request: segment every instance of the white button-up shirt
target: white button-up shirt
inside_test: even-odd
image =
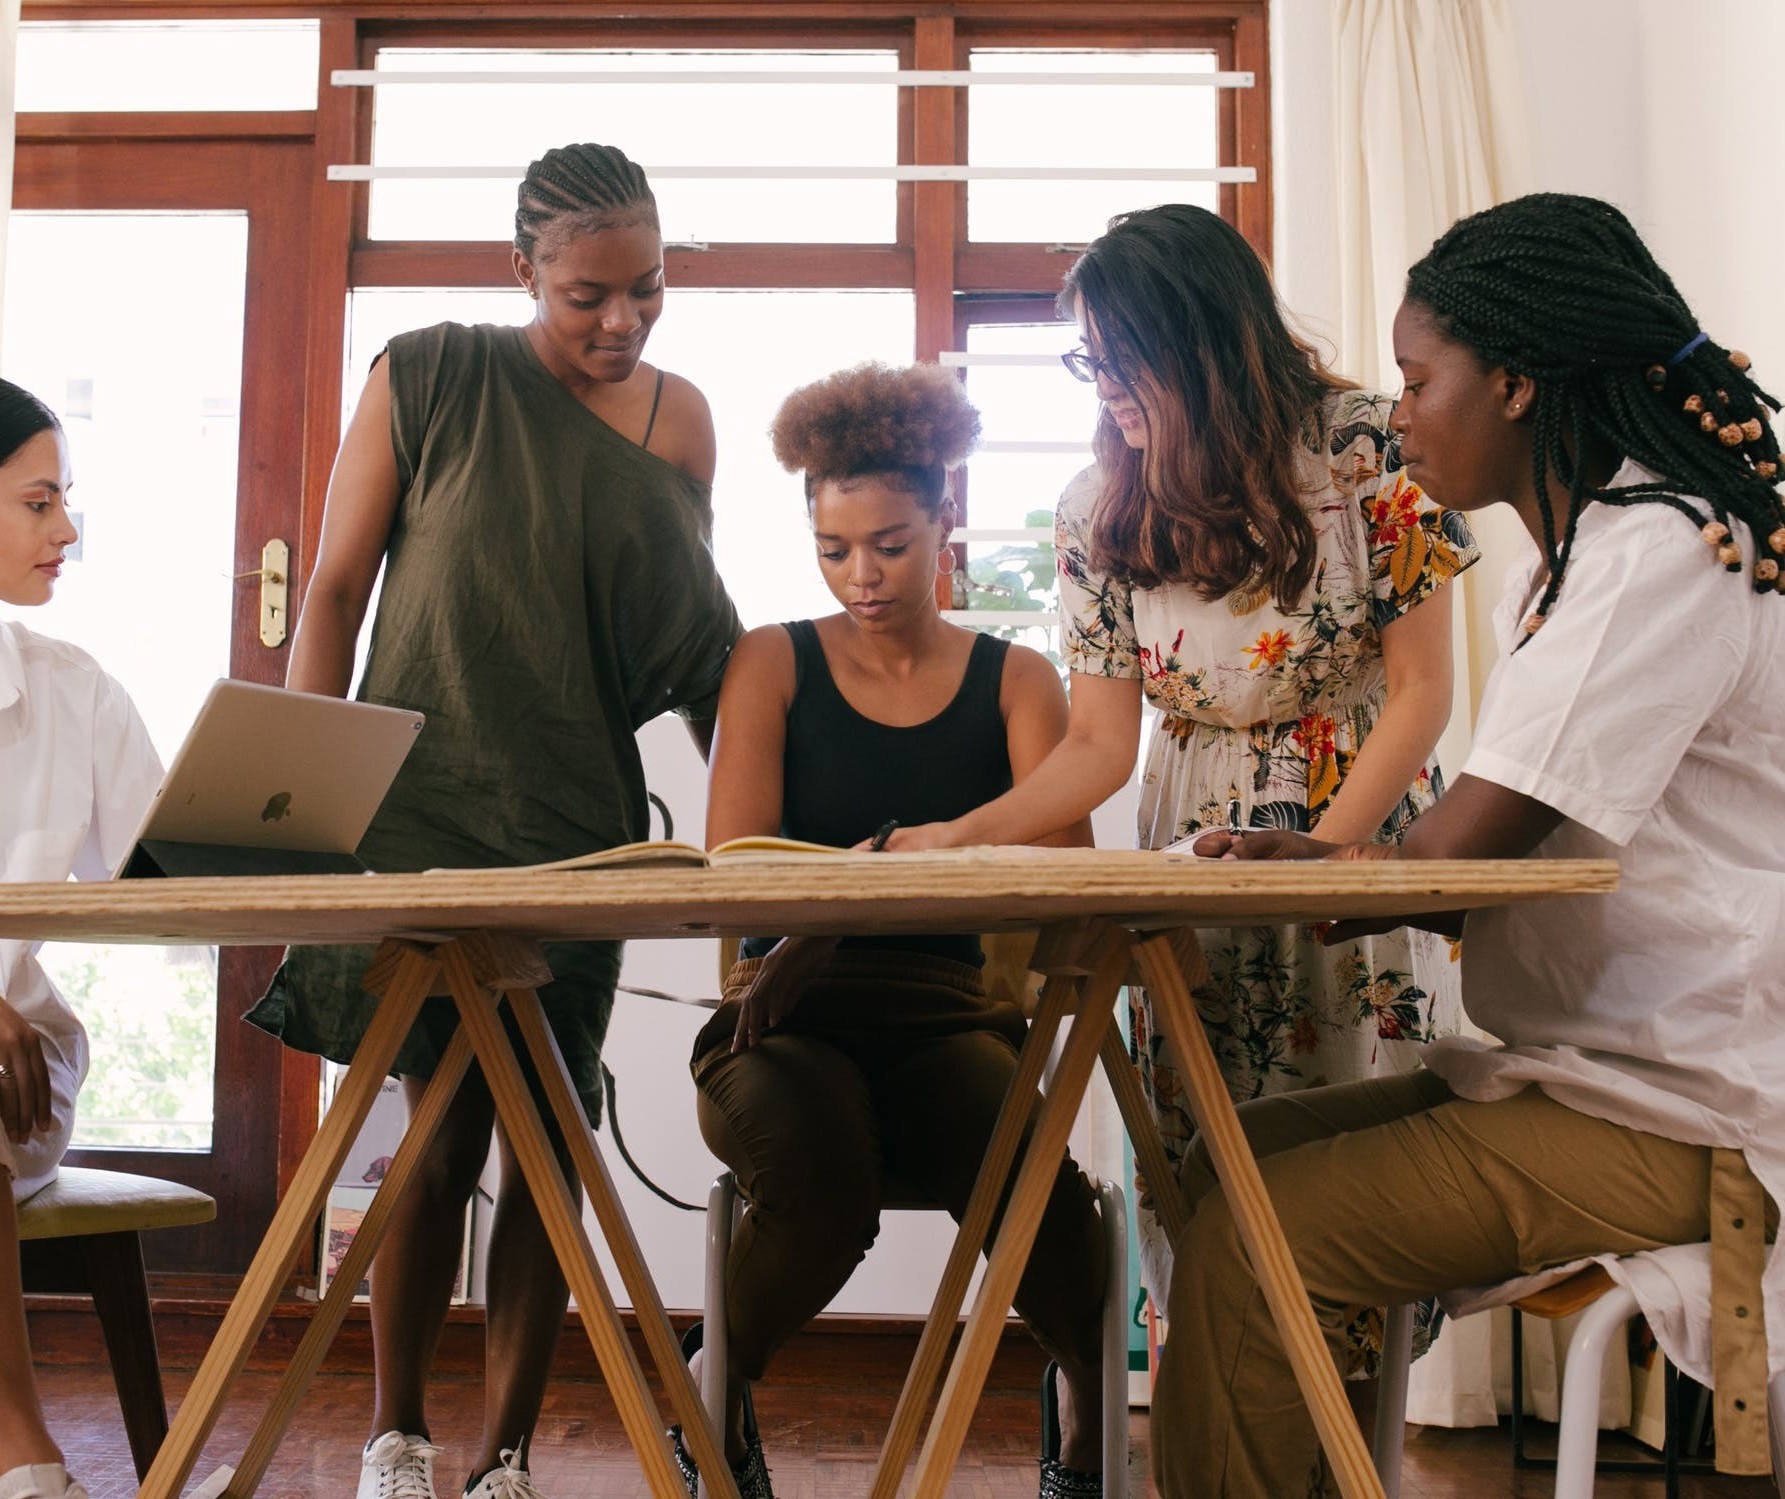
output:
[[[1495,620],[1504,655],[1488,683],[1465,772],[1537,799],[1565,815],[1535,857],[1617,859],[1621,877],[1615,894],[1514,904],[1469,915],[1463,948],[1464,1002],[1471,1019],[1505,1043],[1497,1049],[1454,1036],[1426,1048],[1425,1062],[1465,1098],[1491,1101],[1533,1084],[1576,1111],[1688,1143],[1738,1149],[1776,1202],[1785,1198],[1785,597],[1754,591],[1752,541],[1738,525],[1744,573],[1731,576],[1692,524],[1671,508],[1653,502],[1618,508],[1595,503],[1583,514],[1559,596],[1541,629],[1515,653],[1540,575],[1540,559],[1515,572]],[[1661,1276],[1633,1287],[1675,1361],[1704,1380],[1703,1345]],[[1785,1255],[1773,1253],[1764,1277],[1772,1369],[1785,1369]],[[1613,485],[1652,481],[1652,474],[1626,463]]]
[[[125,690],[79,648],[32,632],[16,622],[0,620],[0,879],[11,882],[57,882],[70,878],[105,879],[126,855],[142,813],[159,786],[163,769],[143,724]],[[87,1071],[85,1028],[37,962],[38,943],[0,938],[0,995],[39,1031],[52,1060],[82,1079]]]

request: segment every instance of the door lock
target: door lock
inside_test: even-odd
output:
[[[235,575],[237,579],[260,578],[259,636],[265,647],[276,648],[286,640],[288,626],[289,566],[289,547],[282,539],[274,538],[266,543],[263,548],[260,568]]]

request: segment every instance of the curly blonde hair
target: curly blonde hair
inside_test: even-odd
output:
[[[819,483],[873,475],[887,477],[901,489],[919,496],[927,513],[938,513],[945,488],[945,472],[965,459],[977,443],[982,423],[955,374],[937,365],[889,366],[869,361],[795,390],[782,404],[769,428],[774,454],[786,470],[804,473],[806,497],[811,501]]]

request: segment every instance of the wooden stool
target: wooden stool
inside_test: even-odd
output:
[[[139,1480],[145,1475],[169,1428],[139,1236],[142,1231],[210,1222],[215,1216],[215,1203],[208,1195],[180,1184],[125,1173],[64,1166],[56,1180],[17,1206],[24,1290],[91,1295],[114,1374],[128,1439]]]

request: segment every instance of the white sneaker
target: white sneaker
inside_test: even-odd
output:
[[[529,1470],[516,1465],[516,1449],[501,1449],[500,1456],[502,1465],[486,1474],[474,1484],[464,1490],[465,1499],[544,1499],[531,1481]]]
[[[356,1499],[436,1499],[433,1483],[433,1460],[442,1450],[421,1436],[407,1435],[394,1430],[369,1441],[364,1451]]]
[[[85,1488],[70,1477],[62,1462],[19,1466],[0,1474],[0,1499],[89,1499]]]

